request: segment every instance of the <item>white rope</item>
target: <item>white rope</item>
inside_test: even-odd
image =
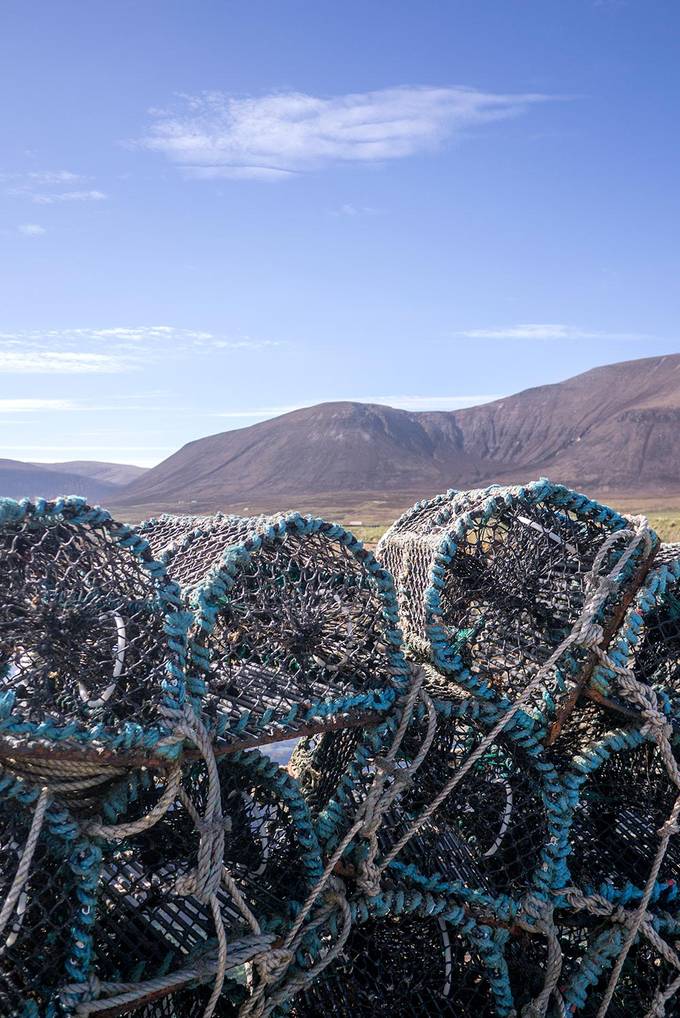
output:
[[[35,851],[41,832],[47,807],[50,800],[49,789],[43,788],[40,793],[36,806],[26,842],[15,875],[0,912],[0,937],[2,934],[14,911],[29,875],[31,865]]]

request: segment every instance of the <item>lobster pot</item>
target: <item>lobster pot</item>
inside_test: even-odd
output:
[[[0,923],[0,1013],[5,1018],[41,1018],[55,1002],[59,989],[74,979],[88,976],[91,950],[90,932],[94,911],[94,893],[98,872],[98,853],[80,837],[77,826],[64,808],[50,801],[41,824],[37,823],[37,838],[31,855],[31,832],[38,803],[38,792],[22,782],[4,778],[0,803],[0,909],[8,909]],[[22,859],[28,865],[26,881],[16,880]]]
[[[60,752],[89,745],[116,750],[154,742],[152,733],[165,731],[159,708],[181,705],[183,694],[182,672],[184,637],[176,622],[178,591],[140,538],[101,509],[92,509],[77,497],[50,502],[0,501],[0,691],[5,707],[0,725],[0,736],[21,744],[23,751],[35,739],[59,742]]]
[[[562,775],[563,798],[570,806],[557,840],[557,855],[564,859],[557,887],[575,886],[581,892],[598,894],[605,884],[615,893],[625,888],[643,888],[650,872],[659,844],[658,832],[670,815],[677,793],[655,744],[644,736],[639,725],[615,729],[580,747],[572,732],[565,732],[565,745],[562,752],[569,746],[575,750],[575,756]],[[672,837],[660,870],[655,897],[665,909],[677,895],[675,884],[680,878],[680,845],[677,837]],[[601,726],[592,726],[589,718],[586,729],[593,727],[601,732]]]
[[[487,1018],[510,1014],[510,1006],[506,975],[501,962],[498,969],[488,955],[488,943],[482,947],[483,939],[441,918],[401,915],[369,920],[353,926],[341,955],[320,974],[308,990],[294,999],[291,1014],[296,1018],[313,1018],[326,1014],[345,1018],[380,1018],[436,1016]]]
[[[583,612],[587,594],[614,568],[634,535],[627,520],[614,511],[564,487],[543,479],[523,487],[499,488],[461,500],[459,494],[407,515],[382,538],[376,554],[395,577],[404,639],[413,654],[427,658],[461,685],[484,697],[517,698],[569,634]],[[561,657],[556,690],[547,689],[546,698],[563,688],[564,677],[577,677],[583,666],[585,654],[573,651]],[[640,544],[622,571],[620,593],[622,597],[649,550]],[[620,601],[613,593],[597,621],[606,623]]]
[[[397,862],[414,863],[421,872],[438,875],[490,893],[519,894],[526,892],[540,879],[544,881],[546,852],[552,835],[551,817],[557,803],[557,777],[552,767],[529,753],[512,734],[504,734],[490,745],[396,857]],[[466,701],[460,701],[458,716],[446,703],[439,712],[435,739],[426,757],[386,817],[378,836],[382,854],[386,855],[440,793],[476,749],[487,732],[480,722],[465,715]],[[415,756],[424,736],[424,722],[412,725],[403,744],[405,766]]]
[[[95,932],[96,974],[102,984],[135,983],[140,987],[135,1008],[150,1003],[144,985],[162,975],[178,976],[187,971],[187,979],[167,988],[167,997],[183,993],[195,980],[194,969],[199,964],[206,985],[214,978],[217,943],[214,918],[209,904],[190,881],[200,856],[202,822],[224,824],[223,864],[262,930],[254,932],[229,885],[223,882],[217,894],[232,965],[236,948],[260,933],[284,934],[297,902],[303,901],[322,871],[320,855],[307,810],[292,779],[269,760],[255,751],[236,754],[218,764],[223,820],[205,817],[209,788],[205,764],[185,762],[181,794],[160,819],[145,830],[106,844]],[[118,826],[140,820],[157,804],[163,791],[157,771],[144,787],[138,780],[119,789],[104,811]],[[240,982],[229,975],[224,989],[225,1001],[238,999],[242,991]]]
[[[672,1018],[680,1013],[680,1000],[677,991],[668,996],[664,1006],[655,1011],[665,993],[680,973],[643,934],[639,934],[628,953],[606,1012],[608,1018],[628,1018],[651,1015]],[[614,967],[621,951],[626,930],[617,924],[609,924],[600,920],[591,925],[585,950],[579,962],[564,968],[561,987],[566,1014],[573,1014],[585,1018],[598,1018]],[[658,936],[671,952],[677,952],[680,924],[668,915],[656,919],[655,924]]]
[[[437,704],[435,738],[419,768],[393,799],[378,830],[379,859],[391,856],[399,869],[414,864],[421,875],[434,875],[489,894],[521,894],[536,886],[544,887],[550,879],[549,847],[556,828],[555,816],[559,809],[559,785],[556,773],[529,732],[511,727],[490,745],[423,824],[418,820],[477,748],[488,730],[476,715],[473,700]],[[350,827],[377,772],[376,764],[389,746],[390,738],[375,739],[368,755],[365,741],[361,746],[361,770],[354,764],[360,744],[357,732],[339,732],[300,742],[290,764],[327,840],[327,850],[335,846]],[[409,726],[398,753],[392,774],[386,779],[386,790],[408,769],[420,750],[426,735],[426,720],[419,711]],[[412,829],[413,835],[394,856],[392,851]]]
[[[220,529],[226,535],[229,531],[229,521],[233,520],[236,525],[234,532],[238,532],[238,524],[243,518],[227,516],[221,513],[210,515],[185,515],[165,514],[145,520],[137,528],[138,532],[148,543],[154,557],[159,558],[165,556],[170,557],[196,534],[200,536],[215,528]],[[181,558],[176,566],[180,569]]]
[[[387,708],[406,679],[391,578],[353,536],[334,523],[293,514],[271,520],[222,517],[209,528],[194,530],[166,556],[169,572],[183,587],[196,616],[190,643],[190,679],[203,700],[201,708],[218,741],[252,745],[332,725],[357,723],[367,711]]]
[[[635,678],[643,684],[664,688],[673,699],[680,694],[680,557],[669,556],[667,545],[661,551],[662,563],[650,572],[627,612],[621,627],[609,649],[609,655],[616,666],[630,670]],[[596,667],[591,678],[591,689],[618,705],[629,709],[633,706],[619,691],[616,672],[602,664]]]

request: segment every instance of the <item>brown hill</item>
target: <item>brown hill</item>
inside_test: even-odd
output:
[[[303,504],[310,496],[400,492],[424,495],[450,486],[463,487],[496,480],[517,481],[543,474],[595,492],[680,494],[680,354],[602,366],[560,383],[533,388],[486,405],[453,412],[411,412],[365,403],[328,403],[303,409],[242,429],[225,432],[190,443],[123,490],[116,504],[213,508],[247,502],[263,505]]]
[[[128,480],[136,475],[141,468],[87,461],[57,464],[28,463],[9,459],[0,459],[0,496],[17,498],[41,496],[50,497],[66,494],[82,495],[92,502],[110,503],[123,487],[123,482],[116,482],[112,479],[118,476]]]
[[[37,467],[72,474],[105,482],[118,487],[126,486],[146,472],[147,468],[135,465],[95,461],[86,461],[79,460],[59,463],[33,463]]]

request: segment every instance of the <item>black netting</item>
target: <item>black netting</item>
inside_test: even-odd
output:
[[[104,982],[143,981],[190,966],[197,958],[214,957],[217,944],[213,917],[208,903],[182,886],[196,868],[200,842],[200,826],[184,801],[177,800],[153,827],[106,847],[94,949],[97,975]],[[304,822],[304,812],[289,778],[267,759],[249,753],[223,760],[218,767],[225,828],[223,863],[254,916],[269,929],[283,931],[291,918],[292,903],[303,901],[314,878],[320,874],[320,863],[309,841],[310,833]],[[129,823],[147,814],[158,800],[164,786],[155,779],[142,788],[118,790],[115,800],[126,794],[130,802],[116,823]],[[226,885],[217,892],[222,919],[229,942],[242,939],[253,931]],[[205,765],[198,763],[187,765],[181,786],[200,816],[204,815],[208,786]]]
[[[608,538],[626,524],[621,517],[575,494],[545,482],[522,489],[499,489],[480,502],[456,504],[456,499],[423,522],[419,517],[410,518],[402,531],[389,531],[377,550],[385,564],[395,572],[405,639],[415,652],[427,653],[438,664],[470,687],[483,683],[512,698],[518,695],[567,636],[583,611],[594,567],[599,578],[609,572],[625,547],[624,539],[614,544],[599,560],[598,553]],[[565,660],[567,670],[578,670],[578,662]],[[641,551],[631,561],[640,562]]]
[[[344,1018],[392,1018],[396,1015],[413,1018],[429,1015],[484,1018],[498,1014],[486,967],[473,943],[454,927],[443,920],[405,916],[372,921],[354,927],[339,959],[328,967],[305,994],[295,999],[292,1012],[295,1018],[315,1018],[319,1015],[332,1014]]]
[[[256,740],[263,730],[294,729],[344,711],[348,705],[362,706],[358,697],[366,697],[366,709],[374,705],[373,693],[384,694],[403,671],[394,627],[391,582],[370,554],[331,525],[298,517],[264,528],[262,522],[227,519],[210,531],[193,535],[169,561],[170,574],[184,585],[194,585],[221,561],[223,567],[202,586],[194,586],[190,599],[197,606],[199,622],[193,631],[192,665],[208,683],[203,709],[226,737]],[[256,523],[261,530],[251,532]]]
[[[58,988],[66,982],[68,965],[76,948],[76,928],[85,902],[79,900],[76,876],[72,865],[77,850],[54,830],[68,823],[68,818],[62,815],[56,820],[49,815],[36,842],[27,877],[20,890],[15,905],[0,927],[0,1013],[7,1018],[23,1018],[33,1012],[43,1015]],[[13,887],[19,867],[25,857],[36,802],[24,803],[14,796],[0,800],[0,902],[5,903]]]
[[[0,652],[2,656],[0,692],[13,696],[13,714],[17,721],[44,726],[41,732],[48,739],[53,731],[69,726],[89,736],[97,725],[114,734],[128,720],[144,726],[157,721],[168,661],[173,658],[164,629],[174,589],[153,567],[150,553],[135,554],[126,541],[126,530],[100,512],[76,507],[59,512],[25,513],[20,518],[6,520],[0,528]]]

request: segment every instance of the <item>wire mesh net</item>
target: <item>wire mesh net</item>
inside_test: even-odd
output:
[[[668,818],[678,793],[671,781],[657,747],[642,734],[640,725],[603,731],[604,727],[593,714],[598,732],[596,739],[587,737],[593,729],[584,712],[579,721],[582,742],[579,747],[577,737],[574,755],[569,759],[566,746],[559,747],[565,762],[564,786],[569,789],[573,799],[568,836],[568,882],[588,891],[598,891],[604,884],[617,888],[644,887],[659,841],[658,832]],[[680,845],[672,838],[659,875],[659,882],[671,891],[680,877]]]
[[[625,518],[563,487],[540,481],[523,488],[495,489],[474,498],[455,495],[407,515],[384,536],[377,554],[395,576],[405,640],[411,651],[431,658],[435,664],[474,691],[488,689],[513,699],[525,689],[558,646],[565,640],[581,615],[591,586],[614,567],[632,534]],[[578,673],[584,654],[566,653],[563,665],[565,673]],[[637,549],[625,570],[630,575],[644,553]],[[606,607],[610,613],[617,602],[613,597]],[[621,541],[608,538],[621,531]]]
[[[354,926],[339,958],[322,973],[307,992],[294,1000],[292,1014],[297,1018],[315,1018],[323,1013],[352,1018],[374,1016],[384,1018],[400,1015],[416,1018],[425,1015],[492,1017],[506,1012],[498,1008],[487,965],[474,941],[444,919],[401,916],[374,920]]]
[[[0,692],[11,700],[11,716],[3,722],[4,731],[17,732],[24,740],[32,732],[48,739],[67,734],[75,739],[113,741],[129,721],[138,727],[162,723],[158,708],[171,693],[181,696],[176,681],[170,682],[168,663],[176,659],[165,631],[168,614],[174,610],[175,589],[146,551],[137,552],[128,528],[118,524],[100,510],[92,510],[75,500],[38,506],[21,504],[20,510],[6,515],[0,526]]]
[[[618,667],[629,669],[636,680],[650,686],[661,687],[672,697],[680,695],[680,559],[668,554],[667,549],[662,549],[662,564],[649,573],[629,609],[621,627],[610,647],[610,657]],[[617,673],[605,663],[596,667],[591,678],[591,688],[619,708],[632,706],[620,693]]]
[[[367,709],[387,706],[404,671],[391,579],[363,547],[338,526],[297,514],[270,520],[221,517],[208,529],[193,528],[167,557],[169,573],[186,589],[197,618],[191,641],[191,673],[204,684],[202,708],[219,735],[231,741],[258,740],[267,735],[303,726],[363,706]]]
[[[680,971],[680,852],[673,820],[678,792],[675,722],[680,656],[680,558],[669,547],[643,580],[656,541],[633,543],[634,530],[623,516],[543,480],[522,488],[445,493],[404,513],[381,543],[384,560],[397,574],[399,604],[390,573],[341,526],[293,513],[267,518],[161,516],[133,531],[79,499],[0,505],[0,839],[0,1014],[16,1018],[93,1018],[97,1015],[173,1018],[345,1015],[560,1016],[575,1013],[601,1018],[630,929],[634,934],[607,1015],[680,1014],[673,985]],[[577,705],[548,734],[540,703],[515,702],[592,605],[593,594],[611,571],[593,628],[601,662],[590,674],[593,638],[560,656],[556,684],[541,691],[552,711],[566,676],[588,679]],[[248,746],[303,735],[286,770]],[[168,755],[128,759],[129,747],[153,748],[161,738]],[[670,841],[654,882],[647,881],[665,830]],[[96,751],[86,758],[62,752],[77,743]],[[413,660],[408,668],[401,652],[401,621]],[[638,699],[624,697],[623,674]]]
[[[97,977],[105,983],[144,982],[163,974],[189,969],[199,961],[216,962],[215,919],[207,900],[189,883],[200,853],[201,825],[193,815],[204,816],[209,785],[204,763],[185,764],[181,795],[152,827],[105,846],[94,947]],[[251,912],[269,933],[282,932],[322,869],[305,805],[288,775],[255,751],[225,758],[218,766],[225,831],[223,863]],[[117,824],[132,822],[149,813],[164,789],[159,776],[147,777],[145,784],[126,785],[113,796],[111,806],[118,813]],[[253,931],[228,885],[224,883],[218,892],[220,916],[229,943],[247,938]],[[225,996],[241,995],[238,982],[226,989]]]
[[[37,794],[22,783],[3,780],[3,795],[0,801],[0,900],[3,904],[0,920],[0,1014],[9,1018],[31,1018],[44,1015],[55,1001],[58,988],[69,981],[70,974],[78,963],[78,954],[86,951],[86,934],[93,912],[87,893],[78,876],[84,853],[75,838],[77,828],[65,810],[50,804],[44,824],[34,840],[31,834]],[[25,881],[19,879],[22,866],[27,868]]]

